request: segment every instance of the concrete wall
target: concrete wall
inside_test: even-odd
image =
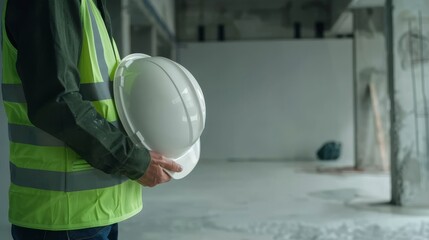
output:
[[[184,44],[179,50],[179,61],[193,73],[199,82],[205,95],[207,107],[207,125],[202,137],[202,159],[254,158],[293,159],[314,159],[316,150],[327,140],[337,140],[343,143],[343,161],[352,163],[354,150],[352,85],[353,81],[352,58],[352,40],[314,40],[304,41],[268,41]]]
[[[390,104],[387,85],[386,41],[384,31],[385,17],[383,8],[369,8],[365,9],[357,9],[353,10],[354,20],[354,45],[355,81],[356,131],[356,167],[360,169],[383,169],[380,146],[377,140],[377,131],[374,112],[369,89],[369,84],[373,82],[377,90],[378,102],[383,127],[381,131],[386,144],[384,152],[390,152],[389,144],[390,136],[389,132],[390,126]]]
[[[7,122],[4,110],[3,104],[0,104],[0,239],[4,239],[6,240],[10,239],[8,232],[9,232],[10,226],[8,222],[7,214],[8,210],[8,188],[10,180],[9,179],[9,158],[8,160],[9,152]],[[0,50],[0,80],[2,75],[2,68],[1,47]],[[0,12],[4,11],[3,10],[4,0],[0,0]],[[0,100],[2,95],[0,90]],[[0,22],[1,24],[2,19],[1,17]],[[1,38],[1,31],[0,36]],[[1,84],[0,87],[1,90]]]
[[[392,136],[393,145],[392,154],[392,182],[393,194],[392,199],[395,204],[407,206],[429,206],[429,98],[429,1],[423,0],[406,1],[402,0],[393,0],[393,45],[390,49],[394,59],[393,68],[392,95],[394,112]]]

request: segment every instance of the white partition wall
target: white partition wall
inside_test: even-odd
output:
[[[192,43],[184,44],[179,48],[179,61],[193,73],[199,82],[205,94],[207,106],[207,125],[202,137],[202,158],[211,159],[314,159],[316,150],[326,141],[331,140],[341,141],[343,145],[342,160],[352,164],[354,148],[353,125],[353,97],[352,40],[331,39],[327,40],[276,41]]]

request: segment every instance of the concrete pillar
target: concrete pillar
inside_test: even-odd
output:
[[[178,61],[178,56],[177,45],[174,41],[174,43],[172,43],[171,54],[171,59],[175,61]]]
[[[174,56],[173,48],[175,47],[174,40],[169,37],[175,33],[174,28],[171,29],[174,24],[174,19],[169,15],[174,15],[174,1],[145,1],[122,0],[118,1],[107,1],[107,5],[112,21],[113,34],[121,56],[125,56],[131,53],[139,52],[154,56],[160,55],[170,57]],[[164,42],[167,42],[169,50],[166,55],[164,48]],[[163,10],[164,15],[160,15],[159,9],[166,9],[166,14]],[[145,17],[139,16],[144,14]],[[162,27],[167,25],[167,28]]]
[[[130,5],[129,0],[121,0],[121,35],[122,43],[120,47],[119,47],[122,51],[123,56],[129,55],[131,52],[131,18],[129,6]]]
[[[384,8],[380,7],[376,8],[365,8],[353,10],[354,21],[354,81],[355,103],[355,166],[357,169],[372,170],[381,170],[386,167],[389,161],[389,157],[383,159],[383,153],[389,153],[389,130],[390,126],[389,109],[390,105],[387,86],[387,82],[386,43],[384,29],[385,23]],[[381,130],[376,128],[375,116],[372,104],[369,87],[370,83],[374,83],[377,94],[382,126]],[[384,139],[384,146],[379,143],[380,137]],[[377,133],[382,134],[378,137]],[[385,160],[387,164],[383,163]]]
[[[152,56],[156,56],[158,55],[158,51],[157,47],[158,43],[158,37],[156,29],[154,26],[135,26],[132,28],[131,37],[132,37],[131,42],[131,51],[133,52],[137,52],[147,54]]]
[[[397,205],[413,207],[429,207],[429,0],[387,0],[388,40],[389,89],[392,103],[391,115],[392,119],[391,139],[392,143],[392,202]]]
[[[168,41],[163,41],[158,44],[158,55],[164,57],[168,58],[173,59],[173,50],[172,52],[173,47],[172,43]]]
[[[109,13],[111,19],[112,29],[112,33],[115,41],[117,45],[121,56],[123,55],[121,46],[122,46],[121,26],[121,10],[120,12],[121,6],[121,1],[106,1],[106,3]]]
[[[131,23],[131,17],[129,9],[130,0],[119,0],[117,1],[106,1],[109,14],[111,19],[113,36],[117,45],[119,53],[122,57],[128,55],[131,51],[130,29]]]

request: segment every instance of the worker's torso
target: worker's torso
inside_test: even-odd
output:
[[[92,168],[87,162],[62,142],[32,125],[28,118],[27,107],[20,79],[15,66],[18,52],[8,38],[3,25],[3,79],[2,83],[3,101],[8,120],[9,129],[11,182],[9,194],[9,218],[12,223],[23,227],[54,230],[78,229],[106,225],[118,222],[130,217],[140,211],[142,206],[140,185],[121,176],[112,176]],[[80,11],[83,33],[82,49],[78,67],[80,75],[80,92],[84,100],[90,101],[99,114],[114,125],[118,120],[112,97],[111,85],[115,69],[119,61],[119,56],[115,45],[112,41],[104,23],[102,14],[92,0],[82,0]]]

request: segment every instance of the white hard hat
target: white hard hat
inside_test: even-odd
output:
[[[175,179],[183,178],[191,172],[198,162],[200,154],[200,143],[199,139],[205,126],[206,110],[204,98],[201,88],[191,73],[178,63],[163,57],[152,57],[142,54],[131,54],[123,59],[116,70],[114,81],[114,90],[115,102],[119,117],[127,133],[135,144],[157,152],[181,165],[183,169],[180,173],[167,172]]]

